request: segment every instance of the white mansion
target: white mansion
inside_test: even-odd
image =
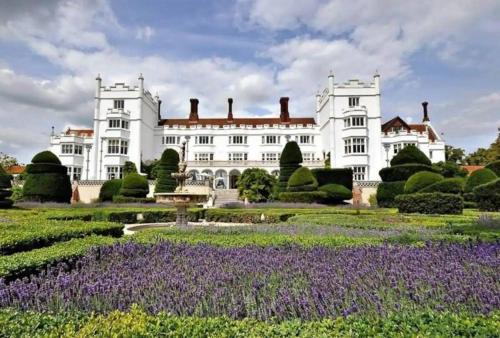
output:
[[[131,160],[139,169],[141,163],[160,158],[163,151],[170,147],[178,150],[183,140],[187,140],[187,158],[188,168],[196,179],[205,174],[217,178],[221,188],[233,188],[237,178],[244,169],[252,167],[264,168],[274,174],[278,174],[280,153],[288,140],[296,140],[303,153],[304,165],[311,167],[323,167],[328,159],[332,167],[349,167],[353,169],[355,181],[381,181],[378,173],[398,151],[408,144],[415,144],[434,162],[445,161],[445,142],[431,125],[427,112],[427,103],[423,102],[424,114],[422,124],[408,124],[398,117],[381,124],[380,77],[377,73],[369,83],[352,80],[339,85],[334,82],[334,74],[329,74],[328,87],[316,97],[316,117],[292,117],[289,111],[289,98],[281,97],[279,118],[240,118],[232,108],[233,100],[228,98],[228,110],[225,117],[203,117],[203,112],[198,112],[198,99],[191,99],[188,118],[161,118],[161,100],[145,89],[142,75],[138,78],[139,86],[129,86],[120,82],[108,87],[102,85],[100,75],[96,80],[95,104],[93,129],[70,129],[58,135],[51,134],[50,150],[58,155],[73,180],[104,180],[121,176],[124,163]]]

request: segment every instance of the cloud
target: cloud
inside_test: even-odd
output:
[[[145,26],[143,27],[138,27],[136,31],[136,39],[141,40],[149,41],[151,37],[155,34],[155,30],[151,27],[149,26]]]

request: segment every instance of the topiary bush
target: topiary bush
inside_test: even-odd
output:
[[[329,204],[339,204],[346,200],[350,200],[352,197],[352,191],[342,185],[338,184],[328,184],[320,187],[318,190],[326,193],[327,197],[326,202]]]
[[[434,171],[433,168],[427,165],[419,164],[402,164],[404,165],[399,165],[391,167],[387,167],[380,170],[379,174],[382,180],[382,181],[386,182],[405,181],[414,174],[418,172],[425,171]]]
[[[465,177],[468,175],[468,171],[465,169],[459,166],[457,163],[449,161],[443,162],[442,161],[432,165],[433,171],[440,173],[443,177],[447,178],[458,177]]]
[[[126,161],[124,164],[123,169],[123,176],[125,176],[131,173],[137,173],[137,169],[135,163],[134,163],[130,161]]]
[[[101,187],[99,195],[99,200],[103,202],[108,201],[113,201],[113,197],[119,195],[120,190],[122,185],[122,180],[120,179],[114,179],[104,182],[104,183]]]
[[[157,179],[155,188],[155,192],[157,193],[172,192],[176,190],[177,184],[176,180],[172,176],[171,174],[179,171],[179,154],[173,149],[168,148],[164,151],[158,164],[157,163],[156,171]]]
[[[473,189],[478,186],[484,184],[488,183],[496,179],[497,177],[495,173],[491,170],[487,168],[483,168],[475,171],[470,174],[471,175],[467,177],[466,183],[465,181],[464,192],[469,193],[473,192]]]
[[[497,179],[488,183],[478,186],[473,189],[474,198],[476,202],[477,207],[481,210],[486,211],[500,211],[500,178]]]
[[[70,179],[67,173],[67,168],[63,166],[57,156],[49,151],[43,151],[33,157],[32,164],[29,164],[26,169],[26,180],[23,186],[23,199],[28,201],[47,202],[69,203],[71,199],[72,191]]]
[[[500,160],[498,160],[493,162],[492,162],[485,166],[485,168],[489,169],[495,173],[499,178],[500,176]]]
[[[240,198],[247,199],[251,202],[265,202],[269,200],[277,181],[275,176],[270,174],[266,170],[259,168],[250,168],[244,170],[237,181],[237,187]]]
[[[378,185],[377,190],[376,196],[377,204],[380,207],[388,208],[391,207],[395,207],[395,203],[394,200],[396,196],[404,193],[405,181],[398,181],[396,182],[383,182]]]
[[[397,155],[393,157],[390,163],[392,166],[404,164],[411,164],[409,163],[416,164],[414,163],[421,164],[431,166],[432,164],[429,158],[419,149],[414,145],[408,145],[399,151]]]
[[[291,192],[314,191],[318,189],[318,183],[313,175],[310,170],[306,167],[299,167],[290,177],[287,187],[287,191]]]
[[[399,195],[394,199],[400,213],[411,213],[434,214],[460,214],[463,212],[464,202],[462,197],[458,195],[435,192],[436,193],[419,193]]]
[[[316,168],[311,170],[312,174],[313,174],[317,181],[319,186],[330,184],[337,184],[342,185],[348,189],[348,190],[352,190],[353,184],[353,172],[351,168],[337,168],[333,169],[329,168]]]
[[[423,193],[434,192],[448,193],[457,194],[462,194],[463,192],[465,181],[462,177],[454,177],[452,178],[446,178],[442,180],[428,186],[419,191]]]
[[[294,203],[324,203],[327,199],[327,193],[323,191],[304,191],[302,192],[283,192],[279,194],[280,201]]]
[[[12,206],[13,202],[9,197],[11,197],[12,193],[12,187],[11,182],[12,176],[8,174],[5,171],[1,165],[0,166],[0,209],[4,209],[9,208]]]
[[[444,179],[442,175],[433,172],[423,171],[415,174],[410,177],[406,182],[404,190],[404,193],[407,194],[415,193],[431,185]]]
[[[123,178],[122,185],[120,190],[119,195],[126,197],[145,198],[149,192],[149,185],[146,177],[142,176],[137,173],[131,173]]]
[[[277,193],[287,191],[288,182],[291,176],[297,169],[301,167],[300,165],[303,161],[302,155],[299,145],[294,141],[289,141],[285,146],[281,155],[280,160],[280,171],[277,188]]]

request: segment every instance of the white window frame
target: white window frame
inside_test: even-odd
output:
[[[62,144],[61,145],[61,154],[73,154],[73,144],[64,143]]]
[[[177,140],[179,139],[175,136],[163,136],[162,139],[162,144],[165,144],[170,145],[178,143]]]
[[[351,168],[353,171],[353,180],[356,181],[365,181],[365,177],[366,177],[368,172],[367,167],[368,166],[352,166]]]
[[[107,146],[107,154],[120,154],[120,140],[118,139],[108,139]]]
[[[367,152],[367,138],[365,137],[349,137],[351,138],[346,138],[344,141],[344,150],[346,155],[351,154],[366,154]]]
[[[121,140],[120,145],[120,154],[125,155],[129,154],[128,153],[128,141],[124,140]]]
[[[80,145],[75,144],[74,149],[74,154],[78,155],[82,155],[83,153],[83,147],[84,146]]]
[[[107,166],[106,169],[107,180],[113,179],[122,178],[123,174],[123,167],[121,166]]]
[[[348,103],[350,108],[354,107],[358,107],[359,106],[360,98],[359,96],[353,96],[348,98]]]
[[[195,161],[198,162],[204,162],[213,161],[214,157],[214,153],[210,153],[202,152],[200,153],[195,153]]]
[[[279,161],[280,157],[280,153],[270,152],[272,153],[267,152],[269,153],[262,153],[262,161],[265,162],[275,162]]]
[[[238,162],[247,161],[248,159],[248,153],[236,152],[238,153],[228,153],[228,160],[232,162]]]
[[[248,137],[243,135],[231,135],[233,136],[229,136],[229,144],[247,144]]]
[[[120,99],[117,99],[113,100],[113,105],[114,109],[124,109],[124,101],[126,100]]]

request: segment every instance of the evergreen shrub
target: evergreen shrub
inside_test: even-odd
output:
[[[176,190],[177,184],[176,180],[172,177],[172,173],[178,172],[179,168],[179,160],[180,162],[179,154],[173,149],[168,148],[164,151],[159,162],[156,167],[157,179],[155,188],[155,192],[158,193],[172,192]]]
[[[431,185],[444,179],[442,175],[433,172],[424,171],[413,174],[408,180],[407,179],[404,190],[404,193],[407,194],[415,193]]]
[[[462,177],[453,177],[451,178],[446,178],[442,180],[428,186],[419,191],[423,193],[432,192],[450,193],[455,194],[462,194],[463,192],[465,181]]]
[[[390,163],[392,166],[404,164],[416,163],[431,166],[432,164],[429,158],[420,150],[414,145],[408,145],[399,151],[397,155],[393,157]]]
[[[269,200],[273,191],[276,182],[276,178],[265,170],[260,168],[248,168],[243,171],[237,181],[237,186],[240,198],[247,199],[251,202],[265,202]]]
[[[500,211],[500,178],[497,179],[488,183],[478,186],[473,189],[473,192],[477,206],[480,210],[487,211]]]
[[[349,190],[352,190],[353,184],[353,172],[351,168],[333,168],[335,169],[327,168],[316,168],[311,170],[312,174],[313,174],[317,181],[319,186],[330,184],[337,184],[341,185],[345,187]]]
[[[462,214],[464,205],[463,199],[461,196],[454,194],[448,194],[436,192],[434,193],[419,193],[399,195],[394,199],[400,213],[410,213],[433,214]]]
[[[418,172],[425,171],[434,171],[430,166],[422,164],[403,164],[384,168],[379,171],[379,174],[383,182],[387,182],[404,181],[406,180],[414,174]]]
[[[485,168],[492,170],[499,178],[500,176],[500,160],[499,160],[492,162],[485,166]]]
[[[301,192],[283,192],[279,194],[279,199],[284,202],[299,203],[324,203],[327,199],[328,196],[326,192],[322,191],[303,191]]]
[[[281,155],[280,160],[280,171],[277,188],[277,193],[287,191],[288,182],[291,176],[297,169],[301,167],[300,165],[303,161],[302,155],[299,145],[294,141],[289,141],[285,146]]]
[[[12,194],[11,175],[7,174],[7,173],[0,164],[0,209],[4,209],[12,207],[13,201],[9,198]]]
[[[491,170],[487,168],[483,168],[475,171],[470,174],[467,178],[466,182],[465,183],[464,192],[469,193],[473,192],[473,189],[478,186],[484,184],[488,183],[495,180],[497,177],[495,173]]]
[[[149,192],[149,185],[146,177],[144,177],[137,173],[131,173],[123,178],[121,187],[119,195],[126,197],[145,198]]]
[[[380,207],[390,208],[391,207],[395,207],[395,203],[394,200],[396,196],[404,193],[405,181],[397,181],[395,182],[383,182],[378,185],[377,190],[376,196],[377,204]]]
[[[329,184],[321,186],[318,190],[328,193],[327,194],[327,198],[326,202],[330,204],[339,204],[346,200],[350,200],[352,197],[352,191],[345,187],[345,186],[338,184]]]
[[[288,182],[287,191],[294,192],[311,191],[315,191],[318,187],[318,183],[313,175],[310,170],[306,167],[300,167],[291,175]]]
[[[113,201],[113,197],[119,194],[121,187],[122,183],[122,179],[112,179],[112,180],[105,181],[100,190],[99,196],[99,200],[104,202],[105,201]]]

